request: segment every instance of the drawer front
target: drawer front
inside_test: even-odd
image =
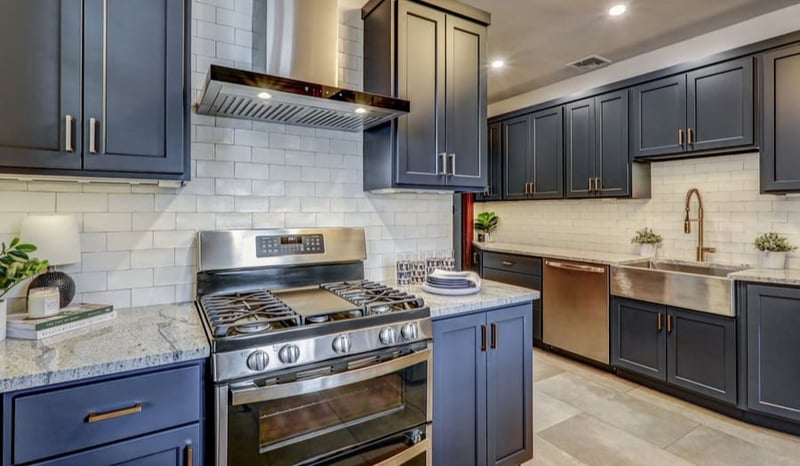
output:
[[[541,275],[541,258],[506,254],[483,252],[483,267],[497,269],[512,272],[536,275]]]
[[[537,276],[490,268],[483,267],[483,279],[492,280],[518,286],[537,290],[541,290],[541,278]]]
[[[198,421],[200,417],[202,375],[199,366],[195,366],[154,373],[140,375],[28,395],[20,395],[13,400],[14,415],[13,426],[13,463],[23,463],[121,440],[175,426]]]

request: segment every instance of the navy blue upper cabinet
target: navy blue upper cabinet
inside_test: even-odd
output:
[[[184,26],[185,7],[182,0],[148,0],[133,2],[125,0],[85,0],[84,107],[84,168],[88,170],[181,174],[184,170],[185,135],[184,130]]]
[[[431,188],[482,193],[487,187],[486,68],[486,25],[424,4],[403,0],[384,0],[370,3],[368,11],[364,10],[365,61],[364,86],[366,91],[391,94],[411,102],[410,114],[364,132],[364,189],[369,190],[392,188]]]
[[[629,196],[631,192],[631,167],[628,148],[628,91],[623,90],[565,105],[565,151],[566,173],[566,197],[571,198],[580,198],[601,196],[608,197],[622,197]]]
[[[631,153],[634,158],[644,158],[664,156],[686,156],[698,152],[719,152],[726,149],[751,147],[754,143],[754,106],[753,61],[752,56],[699,69],[689,73],[665,78],[633,87],[631,91]]]
[[[475,200],[478,202],[498,200],[502,200],[502,169],[503,165],[502,138],[502,125],[499,121],[488,125],[488,159],[487,186],[485,192],[476,194]]]
[[[778,193],[800,191],[800,160],[797,150],[800,145],[800,74],[800,45],[777,50],[763,55],[762,59],[763,69],[763,129],[761,133],[761,191]]]
[[[0,8],[0,59],[11,72],[4,72],[0,92],[0,171],[14,173],[165,179],[189,179],[188,116],[189,107],[188,44],[189,0],[146,0],[139,2],[120,0],[46,0],[29,7],[29,2],[5,2]]]
[[[528,198],[533,199],[553,199],[562,198],[564,193],[563,184],[563,135],[562,108],[545,109],[530,115],[530,122],[531,152],[529,156],[529,179],[531,183]]]
[[[529,115],[515,118],[501,122],[502,152],[503,176],[502,196],[503,200],[524,199],[528,198],[530,185],[530,164],[531,154],[530,126]]]
[[[4,70],[0,75],[0,155],[0,170],[5,171],[9,168],[52,168],[77,170],[81,168],[81,50],[82,46],[81,27],[81,0],[49,0],[33,2],[0,2],[0,60]]]

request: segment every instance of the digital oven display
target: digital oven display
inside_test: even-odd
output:
[[[322,234],[312,234],[306,235],[260,236],[256,237],[256,254],[258,258],[293,255],[314,254],[323,254],[325,251],[324,242],[324,238]]]
[[[284,245],[289,245],[302,244],[302,236],[282,236],[280,239],[281,244]]]

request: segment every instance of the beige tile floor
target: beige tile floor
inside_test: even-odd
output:
[[[584,465],[595,466],[660,465],[733,466],[767,466],[800,465],[800,438],[747,424],[619,378],[609,373],[536,349],[534,355],[534,460],[522,466],[561,466]]]

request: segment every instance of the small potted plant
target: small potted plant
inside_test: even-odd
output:
[[[646,227],[637,231],[631,240],[631,243],[640,246],[640,255],[644,257],[654,257],[658,246],[663,240],[662,236],[656,233],[650,228]]]
[[[13,287],[26,279],[44,272],[48,266],[48,262],[34,258],[28,256],[37,249],[34,245],[20,243],[19,238],[14,237],[8,246],[3,242],[0,251],[0,340],[5,339],[6,327],[7,301],[3,298]]]
[[[483,212],[478,214],[478,215],[474,222],[474,227],[476,231],[483,232],[478,234],[478,241],[484,241],[488,242],[491,241],[491,234],[497,227],[499,218],[495,214],[495,212]]]
[[[769,232],[757,236],[754,241],[754,245],[760,252],[759,260],[761,268],[772,269],[783,269],[785,266],[786,253],[798,249],[789,242],[787,237],[775,232]]]

